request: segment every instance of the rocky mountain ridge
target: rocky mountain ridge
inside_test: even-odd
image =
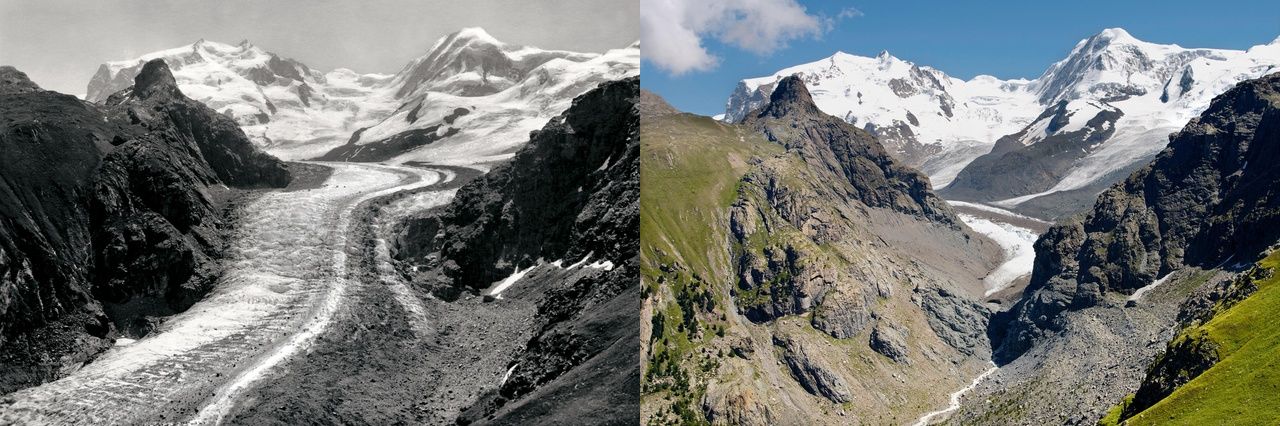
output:
[[[503,382],[461,415],[460,422],[553,422],[590,416],[603,423],[627,423],[637,418],[638,370],[638,253],[634,242],[639,239],[639,77],[607,82],[574,99],[572,106],[534,134],[512,159],[459,189],[451,204],[406,222],[395,244],[395,254],[413,278],[414,285],[449,301],[482,291],[505,279],[525,289],[519,296],[536,300],[537,308],[532,321],[519,326],[532,329],[532,338],[522,347]],[[488,301],[510,292],[506,288],[487,292]]]
[[[147,59],[162,58],[171,64],[183,92],[234,118],[260,147],[283,158],[370,161],[405,161],[429,159],[439,163],[476,165],[507,159],[527,138],[527,134],[569,106],[571,99],[602,82],[638,74],[639,51],[638,44],[600,54],[539,49],[500,42],[480,28],[465,28],[438,39],[427,54],[415,59],[395,74],[359,74],[343,68],[323,74],[299,62],[268,52],[246,41],[235,46],[203,40],[187,46],[150,53],[138,59],[105,63],[89,84],[88,99],[98,102],[126,86]]]
[[[649,423],[694,422],[753,424],[858,421],[906,422],[943,400],[938,386],[920,386],[978,373],[989,355],[983,324],[990,310],[976,301],[982,294],[980,278],[998,259],[994,244],[971,233],[932,191],[923,175],[899,163],[868,133],[819,110],[802,80],[792,77],[781,80],[768,103],[737,125],[675,112],[652,97],[642,119],[642,161],[641,274],[644,291],[641,338],[643,357],[642,421]],[[939,245],[964,256],[935,257]],[[891,400],[874,395],[899,395]]]
[[[772,76],[743,80],[728,101],[726,119],[741,120],[747,110],[761,106],[780,78],[798,73],[814,89],[818,107],[876,134],[896,157],[922,169],[947,198],[990,203],[1039,217],[1060,217],[1085,209],[1096,194],[1149,161],[1165,145],[1166,137],[1208,107],[1210,99],[1239,81],[1262,76],[1280,65],[1280,43],[1260,45],[1244,51],[1220,49],[1194,49],[1144,42],[1115,27],[1080,41],[1070,54],[1033,80],[1000,80],[983,75],[964,82],[936,70],[897,59],[885,52],[873,59],[838,53],[827,59],[782,70]]]
[[[0,123],[4,124],[0,137],[1,191],[7,194],[0,203],[0,334],[0,392],[7,392],[60,377],[96,356],[119,337],[137,337],[150,331],[167,315],[184,310],[209,291],[218,273],[217,261],[228,226],[224,217],[230,193],[223,184],[242,188],[285,186],[291,175],[281,162],[254,147],[233,121],[184,96],[165,62],[155,59],[144,64],[130,89],[111,96],[106,105],[93,105],[67,95],[42,90],[13,67],[0,67]]]
[[[1280,73],[1245,82],[1215,98],[1208,109],[1171,138],[1169,146],[1151,163],[1103,193],[1091,211],[1081,217],[1054,226],[1036,243],[1036,263],[1026,297],[1013,309],[1014,315],[998,352],[1005,360],[1018,356],[1040,336],[1061,326],[1055,322],[1063,310],[1084,308],[1101,303],[1107,292],[1131,293],[1186,265],[1212,268],[1232,258],[1247,261],[1280,238],[1274,223],[1277,217],[1274,193],[1280,173],[1270,160],[1280,151],[1280,97]]]

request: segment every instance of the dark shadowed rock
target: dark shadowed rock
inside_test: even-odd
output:
[[[233,122],[182,96],[164,62],[153,62],[135,83],[143,97],[120,95],[112,106],[96,106],[67,95],[40,90],[11,67],[0,72],[0,201],[0,372],[0,394],[48,381],[95,357],[119,335],[138,336],[154,328],[154,318],[186,309],[208,291],[219,271],[216,263],[227,228],[220,205],[210,194],[211,187],[225,183],[237,186],[270,186],[288,183],[288,174],[277,160],[254,149]],[[254,159],[250,161],[227,161],[228,157]]]
[[[832,370],[828,365],[828,361],[822,356],[820,351],[816,351],[797,339],[775,337],[774,344],[782,348],[784,361],[794,379],[804,387],[811,394],[823,397],[835,403],[842,403],[849,402],[853,396],[852,392],[840,374]]]
[[[181,94],[174,77],[167,64],[162,59],[154,59],[147,62],[135,78],[133,93],[139,98],[146,99],[156,96],[180,96]]]
[[[868,206],[885,208],[957,227],[959,222],[950,208],[942,199],[933,194],[927,177],[917,171],[899,163],[891,157],[872,135],[852,125],[818,110],[803,82],[796,76],[781,79],[772,93],[770,103],[744,120],[743,124],[760,130],[770,139],[798,153],[814,164],[821,174],[837,182],[848,182],[843,187],[843,195],[860,201]]]
[[[582,260],[613,263],[612,269],[558,281],[524,282],[537,288],[537,313],[528,325],[533,335],[516,357],[509,379],[459,416],[459,422],[488,421],[517,424],[575,422],[587,416],[600,423],[630,423],[639,417],[639,279],[638,275],[639,205],[639,77],[604,83],[575,99],[572,107],[530,136],[530,140],[511,160],[459,189],[453,201],[435,213],[408,221],[396,243],[396,258],[423,267],[413,281],[446,299],[482,289],[510,274],[512,268],[527,268],[541,261],[564,260],[564,266]]]

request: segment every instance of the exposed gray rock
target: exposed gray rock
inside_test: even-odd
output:
[[[782,349],[783,360],[789,369],[793,378],[809,392],[815,395],[824,397],[836,403],[842,403],[849,402],[852,398],[852,393],[847,383],[842,379],[840,374],[830,369],[827,360],[821,356],[820,352],[812,350],[804,343],[789,337],[774,337],[774,344]]]
[[[1153,162],[1100,195],[1093,209],[1083,216],[1052,227],[1036,244],[1036,262],[1026,295],[1013,309],[998,352],[1002,360],[1014,359],[1049,330],[1061,330],[1060,312],[1097,305],[1105,292],[1131,293],[1185,264],[1212,268],[1230,257],[1246,263],[1280,237],[1280,164],[1273,160],[1280,157],[1280,73],[1242,83],[1215,99],[1208,109],[1171,138],[1169,145]]]
[[[881,321],[873,329],[870,338],[869,344],[870,348],[883,355],[899,363],[910,363],[908,356],[908,349],[906,343],[906,332],[899,328]]]
[[[990,310],[984,306],[941,289],[935,290],[924,290],[920,300],[920,305],[923,309],[930,327],[945,343],[968,355],[987,356],[990,346],[986,331]]]
[[[845,339],[853,337],[862,331],[871,320],[870,307],[872,302],[864,295],[845,289],[835,289],[826,293],[819,304],[814,310],[811,322],[813,327],[836,338]]]

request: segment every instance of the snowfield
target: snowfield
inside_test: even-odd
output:
[[[246,207],[226,259],[227,272],[209,295],[186,311],[169,318],[158,330],[138,341],[113,347],[95,361],[62,379],[9,395],[13,402],[0,410],[0,423],[37,424],[126,424],[188,417],[192,412],[160,412],[164,410],[199,408],[191,423],[219,423],[240,393],[291,357],[307,350],[343,305],[348,286],[360,284],[347,273],[347,252],[353,249],[347,234],[353,213],[361,202],[381,195],[435,184],[445,176],[443,172],[369,164],[327,163],[335,171],[323,186],[309,190],[268,192]]]
[[[606,81],[638,75],[640,52],[638,43],[599,54],[540,49],[501,42],[480,28],[465,28],[437,40],[431,49],[394,74],[359,74],[346,68],[324,73],[308,68],[305,64],[268,52],[246,41],[236,45],[201,40],[190,45],[146,54],[139,58],[102,64],[88,86],[88,100],[100,103],[113,93],[127,89],[145,61],[161,57],[168,63],[183,94],[235,119],[251,140],[271,154],[285,160],[315,159],[349,143],[359,146],[385,141],[411,131],[433,132],[437,140],[394,155],[390,162],[427,161],[437,164],[469,166],[490,164],[510,157],[529,135],[569,107],[572,99]]]
[[[1004,262],[991,271],[984,279],[985,291],[984,296],[989,296],[1006,288],[1016,279],[1030,275],[1032,271],[1035,257],[1034,244],[1039,235],[1032,230],[967,214],[959,213],[958,217],[973,230],[990,238],[1000,245],[1004,252]]]
[[[884,52],[873,58],[838,52],[828,58],[783,69],[770,76],[743,79],[728,100],[724,120],[737,121],[751,110],[765,104],[777,80],[797,73],[804,79],[819,109],[874,132],[891,150],[928,175],[935,189],[947,187],[965,165],[989,151],[998,139],[1009,135],[1024,146],[1038,143],[1050,136],[1083,129],[1100,111],[1123,111],[1110,138],[1090,148],[1050,190],[1000,201],[997,205],[1012,208],[1033,198],[1108,182],[1121,172],[1149,160],[1168,144],[1167,134],[1175,132],[1206,109],[1212,99],[1239,82],[1280,71],[1280,39],[1245,50],[1191,48],[1145,42],[1118,28],[1109,28],[1078,42],[1067,57],[1054,64],[1035,80],[1002,80],[989,76],[977,76],[967,81],[952,77],[939,70],[898,59]],[[1040,116],[1057,108],[1062,103],[1066,122],[1054,122],[1052,115]],[[914,153],[900,149],[905,138],[921,145]]]

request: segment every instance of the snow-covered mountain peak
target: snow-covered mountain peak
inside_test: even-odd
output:
[[[408,98],[428,92],[442,92],[460,96],[484,96],[502,91],[516,84],[527,76],[530,71],[547,62],[556,59],[583,62],[599,55],[564,51],[547,50],[501,42],[479,27],[462,29],[438,39],[427,54],[416,59],[398,73],[394,84],[398,86],[396,98]]]
[[[1115,27],[1113,28],[1108,28],[1101,31],[1097,34],[1091,37],[1091,39],[1098,41],[1127,43],[1140,42],[1139,40],[1135,38],[1128,32],[1122,28]]]
[[[885,51],[874,57],[852,55],[841,51],[821,60],[780,70],[770,76],[742,80],[727,103],[725,120],[739,121],[751,111],[766,104],[777,81],[784,77],[798,74],[809,88],[815,103],[824,111],[875,133],[888,149],[910,164],[918,166],[929,157],[951,148],[972,146],[1015,132],[1034,118],[1039,110],[1024,81],[1004,81],[987,75],[967,81],[952,77],[939,70],[900,59]],[[969,159],[982,153],[974,149],[964,153]]]
[[[1280,70],[1280,42],[1254,47],[1247,52],[1222,49],[1189,49],[1175,45],[1144,42],[1121,28],[1108,28],[1078,42],[1067,57],[1049,67],[1038,79],[1003,79],[982,74],[966,81],[948,76],[944,72],[893,57],[887,50],[872,58],[839,52],[818,61],[782,69],[770,76],[742,79],[728,100],[724,120],[737,121],[766,102],[778,79],[800,73],[820,110],[874,132],[891,152],[930,175],[935,188],[946,186],[969,161],[988,152],[1002,136],[1023,133],[1015,140],[1026,147],[1058,135],[1071,134],[1108,140],[1081,145],[1099,157],[1087,159],[1096,168],[1082,162],[1080,182],[1093,182],[1110,170],[1108,163],[1127,165],[1146,158],[1165,144],[1165,136],[1207,107],[1210,98],[1240,81]]]
[[[233,118],[256,144],[282,159],[310,159],[324,156],[349,143],[356,148],[354,153],[334,153],[335,158],[364,160],[379,147],[379,160],[410,154],[416,159],[463,164],[494,161],[509,157],[533,131],[567,108],[572,99],[602,82],[636,75],[639,70],[639,43],[600,54],[547,50],[499,41],[481,28],[466,28],[438,38],[429,50],[395,74],[363,74],[343,68],[324,73],[262,49],[247,40],[234,45],[205,40],[144,55],[139,58],[102,64],[89,85],[86,100],[101,101],[133,84],[133,79],[147,60],[164,59],[183,94]]]
[[[494,37],[481,27],[467,27],[461,29],[453,34],[454,40],[471,40],[483,43],[499,45],[505,44]]]

